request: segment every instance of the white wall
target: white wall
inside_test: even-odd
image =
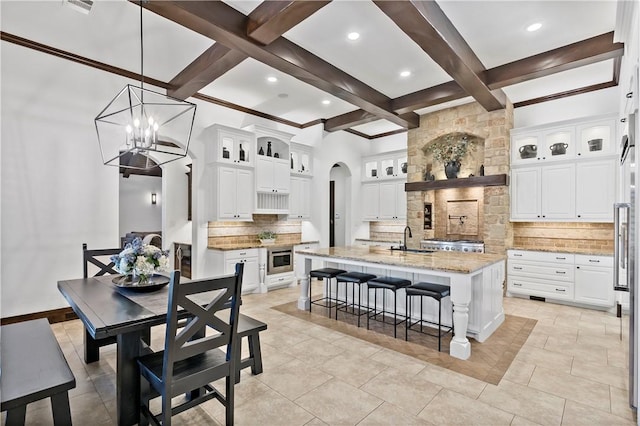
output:
[[[120,237],[124,237],[129,232],[136,231],[146,232],[153,231],[157,232],[162,230],[162,205],[163,201],[162,192],[162,178],[153,176],[130,175],[127,179],[120,175],[119,184],[120,205],[119,208],[119,222]],[[151,202],[151,193],[157,193],[157,202],[154,206]]]

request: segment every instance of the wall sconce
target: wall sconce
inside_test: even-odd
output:
[[[157,195],[156,193],[152,193],[151,196],[151,203],[152,205],[156,205],[157,203]]]

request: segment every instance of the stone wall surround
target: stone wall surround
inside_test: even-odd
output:
[[[370,234],[369,239],[377,241],[386,241],[397,242],[403,240],[403,234],[406,224],[393,221],[375,221],[369,223],[369,228]],[[413,228],[411,232],[415,232]]]
[[[459,177],[468,177],[470,173],[478,175],[479,163],[484,165],[485,175],[508,174],[510,166],[510,130],[513,126],[513,106],[509,103],[504,110],[488,112],[476,102],[431,113],[421,116],[420,127],[408,131],[408,182],[424,181],[424,174],[428,165],[432,163],[432,172],[438,180],[444,178],[443,164],[434,163],[423,151],[424,146],[431,141],[451,133],[462,133],[472,136],[478,143],[477,150],[467,155],[462,161]],[[478,239],[484,240],[486,252],[502,254],[513,243],[513,232],[510,219],[510,207],[509,190],[507,186],[479,188],[483,195],[477,200],[483,205],[479,208]],[[420,240],[427,238],[448,238],[457,236],[442,234],[449,216],[442,217],[443,207],[437,203],[439,199],[460,200],[470,199],[465,189],[448,189],[446,197],[441,197],[438,193],[443,190],[407,193],[408,223],[413,231],[413,238],[409,240],[408,245],[415,248],[419,247]],[[423,230],[423,210],[425,201],[434,203],[434,230]],[[467,234],[463,238],[471,238]]]
[[[253,222],[228,222],[224,221],[216,222],[208,222],[208,246],[212,247],[237,244],[252,243],[258,243],[257,233],[268,230],[277,233],[276,242],[286,244],[290,242],[293,244],[299,243],[301,239],[301,221],[295,220],[279,219],[278,215],[253,215]]]

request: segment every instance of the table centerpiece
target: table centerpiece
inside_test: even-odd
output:
[[[137,237],[132,242],[127,244],[121,253],[114,255],[109,259],[114,263],[114,269],[124,276],[114,279],[114,283],[123,286],[129,287],[155,285],[168,283],[168,277],[156,275],[159,273],[168,271],[169,263],[168,252],[152,245],[143,243],[141,238]]]

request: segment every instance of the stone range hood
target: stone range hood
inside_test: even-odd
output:
[[[420,127],[408,131],[408,180],[406,185],[407,197],[407,222],[413,231],[413,237],[410,241],[411,246],[418,247],[420,240],[431,238],[474,239],[484,240],[486,252],[504,254],[507,247],[512,244],[513,234],[509,213],[510,204],[507,180],[510,164],[509,150],[510,146],[510,130],[513,126],[513,108],[510,102],[504,110],[487,112],[478,103],[474,102],[421,116]],[[445,179],[443,164],[434,163],[430,155],[425,152],[425,147],[428,143],[451,136],[458,138],[465,136],[476,145],[476,149],[468,152],[463,159],[458,179]],[[433,229],[423,229],[425,203],[433,204]],[[427,170],[436,177],[435,181],[424,181]],[[484,176],[479,176],[480,165],[484,166]],[[466,219],[460,221],[461,216]]]

